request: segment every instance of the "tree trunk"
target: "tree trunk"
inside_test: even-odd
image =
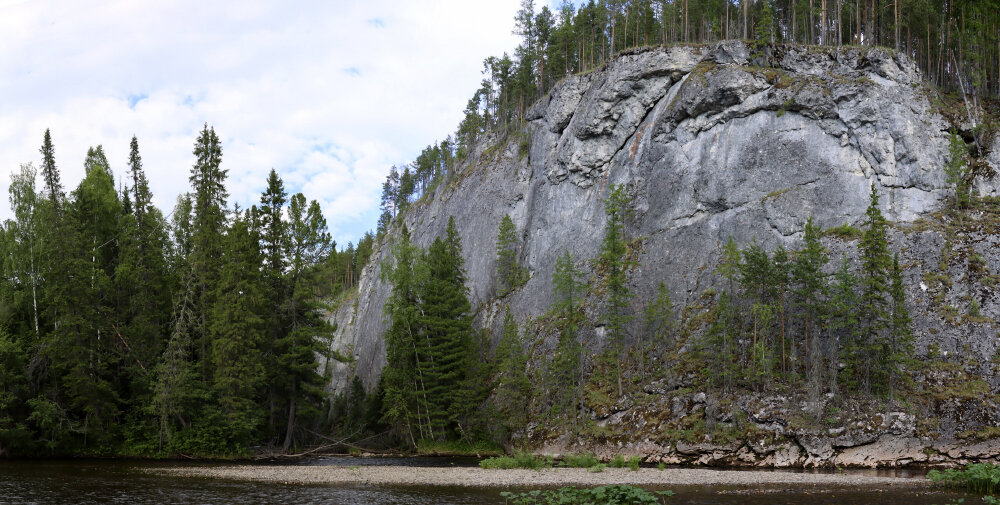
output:
[[[810,38],[808,44],[815,44],[815,36],[814,29],[815,25],[814,18],[814,0],[809,0],[809,29],[808,33]]]
[[[287,451],[290,448],[293,437],[296,409],[295,395],[296,391],[296,381],[293,379],[291,391],[291,396],[289,406],[289,411],[287,427],[285,439],[283,443],[283,450]]]
[[[820,39],[820,45],[827,45],[827,0],[821,0],[821,16]]]
[[[748,11],[749,3],[748,5],[749,0],[742,0],[743,6],[743,39],[746,40],[749,38],[748,31]],[[685,18],[686,20],[686,13]]]

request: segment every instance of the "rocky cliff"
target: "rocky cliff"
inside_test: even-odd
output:
[[[497,328],[504,307],[509,307],[520,323],[529,322],[549,309],[555,258],[568,249],[587,272],[599,250],[605,218],[603,203],[611,185],[625,185],[636,209],[627,234],[640,240],[638,266],[629,273],[635,311],[643,309],[661,280],[669,287],[675,305],[692,307],[720,280],[714,272],[722,244],[732,235],[738,243],[797,249],[808,216],[825,228],[861,222],[872,183],[880,190],[884,215],[894,223],[890,247],[901,254],[917,342],[917,355],[936,365],[917,378],[938,385],[937,396],[906,411],[869,402],[824,421],[797,422],[797,412],[824,412],[825,398],[749,395],[727,404],[684,380],[646,385],[643,395],[594,412],[602,433],[579,438],[528,432],[538,446],[554,452],[583,449],[606,453],[636,453],[656,461],[794,466],[839,464],[874,465],[951,461],[1000,455],[1000,447],[984,429],[999,420],[996,367],[1000,302],[994,288],[1000,261],[993,224],[1000,211],[988,206],[956,225],[940,215],[946,196],[944,171],[950,125],[936,110],[912,60],[883,49],[778,47],[755,54],[741,42],[724,42],[714,46],[677,46],[632,52],[589,74],[569,76],[529,110],[522,132],[481,142],[455,176],[402,215],[417,244],[426,247],[454,215],[462,238],[470,293],[479,327]],[[380,278],[380,265],[389,255],[392,233],[364,270],[357,295],[342,301],[333,317],[339,328],[333,345],[355,361],[333,365],[336,388],[356,372],[371,388],[385,363],[383,302],[391,289]],[[531,276],[522,287],[500,299],[496,298],[495,247],[498,223],[508,213],[520,230],[520,260]],[[593,350],[601,349],[604,331],[594,301],[584,339]],[[676,435],[680,420],[697,413],[712,430]],[[833,258],[856,253],[850,238],[824,238]],[[716,433],[736,420],[753,430],[724,440]],[[552,336],[539,334],[533,352],[537,361],[555,345]],[[999,186],[982,177],[977,183],[981,195],[994,196]],[[972,299],[978,303],[978,316],[967,317]],[[917,421],[930,415],[938,424]],[[978,389],[961,389],[974,381]]]

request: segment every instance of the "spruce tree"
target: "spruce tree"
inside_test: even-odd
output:
[[[423,372],[418,359],[418,321],[419,309],[417,297],[417,281],[414,268],[420,256],[419,248],[411,244],[409,230],[404,224],[396,242],[392,247],[391,261],[382,265],[382,280],[390,284],[393,289],[382,308],[389,320],[389,326],[384,337],[386,349],[386,365],[383,370],[382,380],[385,392],[383,403],[383,419],[405,435],[412,447],[416,447],[416,440],[424,436],[425,409],[420,406],[426,404]]]
[[[887,370],[883,367],[886,332],[889,326],[889,278],[892,266],[892,259],[888,252],[887,223],[879,208],[879,197],[874,182],[871,187],[870,204],[866,212],[865,229],[859,244],[861,267],[861,296],[860,300],[861,348],[863,355],[859,379],[861,388],[868,393],[886,388],[888,380]]]
[[[831,293],[825,311],[828,315],[827,327],[829,348],[827,357],[829,361],[829,386],[831,391],[836,391],[838,376],[838,362],[842,360],[846,365],[844,380],[851,389],[856,388],[859,365],[862,351],[859,345],[860,330],[859,325],[859,300],[856,292],[857,278],[850,272],[849,263],[845,253],[838,269],[833,276],[834,280],[831,286]]]
[[[53,205],[58,210],[64,197],[59,173],[54,156],[54,149],[51,137],[50,130],[46,129],[43,138],[43,143],[40,152],[42,156],[41,172],[45,185],[45,190],[49,200]]]
[[[890,289],[891,301],[891,321],[889,345],[886,355],[889,378],[888,382],[890,398],[897,387],[900,375],[898,368],[912,358],[913,350],[912,321],[906,306],[906,298],[902,272],[898,254],[894,254],[893,260]]]
[[[772,271],[772,262],[767,252],[754,240],[751,245],[742,251],[742,260],[738,265],[740,287],[743,295],[750,303],[751,325],[752,338],[751,343],[751,348],[756,347],[758,343],[766,338],[769,330],[768,326],[772,317],[773,310],[770,305],[773,298],[772,293],[773,289],[772,282],[774,277]],[[757,353],[753,353],[751,363],[756,359]]]
[[[242,214],[236,213],[234,221],[227,232],[224,242],[222,265],[214,296],[215,302],[211,310],[209,324],[212,346],[210,358],[213,372],[212,386],[220,412],[226,424],[227,442],[230,450],[244,450],[255,440],[254,436],[263,424],[263,414],[259,405],[260,393],[266,376],[261,349],[264,343],[267,327],[265,317],[267,304],[266,289],[260,269],[262,258],[259,239],[251,228],[248,213]]]
[[[509,215],[505,214],[500,223],[496,246],[497,252],[497,267],[498,295],[503,296],[522,283],[526,276],[524,271],[517,261],[517,253],[518,243],[516,227]]]
[[[167,225],[160,211],[151,204],[152,196],[143,167],[137,139],[133,136],[130,143],[129,175],[133,182],[131,212],[124,208],[118,229],[118,241],[120,245],[120,257],[114,273],[115,288],[119,301],[118,318],[120,326],[114,329],[126,346],[130,358],[126,360],[136,404],[148,402],[146,396],[153,386],[151,372],[165,344],[164,334],[167,330],[173,285],[168,268],[166,253],[168,246]]]
[[[598,264],[605,283],[605,318],[609,345],[615,354],[616,372],[619,398],[623,396],[623,367],[622,363],[628,331],[627,327],[632,319],[630,312],[631,293],[627,285],[627,274],[630,267],[634,266],[634,262],[629,255],[625,226],[631,215],[630,203],[624,186],[613,186],[608,197],[604,202],[607,219]]]
[[[198,358],[202,364],[202,377],[207,383],[211,378],[210,362],[207,358],[211,346],[207,325],[209,310],[214,305],[213,288],[218,279],[220,267],[219,259],[222,255],[222,237],[225,229],[227,192],[225,186],[227,171],[221,168],[222,150],[217,134],[206,124],[196,141],[193,154],[197,157],[189,178],[193,191],[193,219],[191,227],[191,247],[190,262],[194,282],[192,287],[196,292],[195,317],[193,330],[198,347]]]
[[[287,197],[282,180],[272,168],[267,178],[267,186],[260,198],[260,206],[257,213],[261,228],[262,270],[262,281],[266,287],[265,295],[269,309],[265,315],[265,322],[267,329],[267,340],[262,343],[266,358],[265,369],[269,375],[268,386],[268,402],[272,423],[277,423],[276,418],[279,414],[277,408],[283,402],[282,393],[277,386],[279,382],[277,375],[281,372],[275,361],[278,354],[276,347],[278,341],[286,330],[287,322],[282,314],[289,294],[286,288],[285,279],[287,264],[286,252],[288,235],[288,225],[283,216]]]
[[[498,364],[498,371],[495,381],[495,390],[497,409],[507,434],[525,425],[527,418],[528,401],[531,393],[531,385],[526,375],[527,357],[522,344],[517,325],[508,307],[505,313],[501,337],[496,350],[496,360]]]
[[[574,429],[578,428],[578,421],[582,413],[576,411],[583,408],[583,386],[584,348],[579,339],[578,331],[584,320],[581,304],[585,296],[586,284],[583,280],[583,273],[579,270],[571,253],[567,250],[557,258],[553,274],[553,311],[558,320],[559,336],[555,351],[548,367],[548,383],[552,400],[551,415],[564,416],[572,411]]]
[[[469,363],[471,347],[471,307],[467,297],[467,289],[464,284],[465,276],[460,244],[452,217],[450,217],[445,239],[436,238],[429,248],[424,259],[427,275],[419,289],[420,313],[418,320],[424,342],[423,346],[426,357],[423,366],[425,392],[429,400],[427,406],[430,432],[433,438],[448,437],[453,419],[465,412],[456,412],[453,407],[458,392],[456,388],[463,380]]]
[[[820,373],[816,366],[819,347],[817,342],[810,343],[810,335],[815,340],[819,333],[816,329],[823,315],[824,298],[826,294],[826,281],[823,269],[829,260],[825,249],[820,242],[821,228],[815,225],[811,215],[806,222],[802,247],[799,251],[792,268],[793,292],[795,296],[795,305],[801,315],[804,343],[804,348],[807,353],[807,373],[812,374]]]
[[[787,373],[787,349],[788,290],[791,278],[791,269],[795,266],[790,263],[787,251],[782,244],[772,254],[771,280],[770,284],[776,298],[777,309],[780,329],[780,352],[775,354],[775,358],[779,353],[781,357],[781,373]]]
[[[968,151],[964,141],[956,132],[952,131],[949,138],[949,159],[945,166],[946,181],[952,189],[953,195],[952,205],[955,210],[968,207],[971,199],[972,171],[966,160]]]
[[[645,310],[645,333],[649,342],[640,342],[640,372],[644,380],[647,369],[646,358],[646,348],[654,349],[656,357],[661,357],[671,347],[675,329],[675,323],[670,295],[665,283],[661,281],[658,286],[655,299],[648,304]]]

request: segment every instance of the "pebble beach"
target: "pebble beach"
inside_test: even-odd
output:
[[[199,466],[146,469],[150,473],[186,477],[203,477],[245,481],[297,484],[461,486],[466,487],[519,487],[577,485],[592,486],[622,484],[656,486],[665,485],[724,485],[743,486],[778,485],[871,486],[876,487],[893,486],[920,487],[929,485],[928,479],[866,475],[853,473],[810,473],[767,471],[738,471],[695,468],[642,469],[636,470],[607,468],[600,472],[593,472],[580,468],[554,468],[539,470],[492,470],[470,467],[453,467],[361,466],[354,467],[340,466],[232,465],[228,466]]]

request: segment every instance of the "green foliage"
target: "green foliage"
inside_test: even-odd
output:
[[[953,130],[949,138],[949,158],[944,168],[947,183],[953,191],[952,205],[954,209],[962,209],[968,207],[971,201],[971,191],[974,174],[971,167],[966,161],[968,153],[964,140]]]
[[[512,456],[503,456],[487,458],[480,461],[479,466],[484,469],[525,469],[540,470],[544,468],[551,468],[554,462],[549,458],[545,458],[524,452],[520,452]]]
[[[576,265],[573,257],[568,250],[557,259],[553,275],[553,312],[560,332],[555,352],[547,367],[547,384],[551,397],[551,414],[563,418],[571,412],[574,426],[578,428],[576,408],[582,408],[583,382],[583,347],[578,338],[578,329],[584,320],[581,305],[586,286],[582,279],[583,275]]]
[[[517,257],[518,243],[517,230],[509,214],[505,214],[500,223],[497,241],[497,271],[498,295],[503,296],[526,282],[528,277],[527,271],[518,263]]]
[[[531,392],[531,385],[526,372],[528,357],[524,350],[517,326],[508,307],[504,317],[503,330],[496,351],[496,360],[498,364],[497,374],[493,381],[496,406],[505,432],[502,438],[506,438],[513,431],[524,426],[527,420],[527,410]]]
[[[477,412],[489,393],[492,370],[477,357],[482,355],[483,341],[475,341],[471,326],[471,307],[468,300],[461,246],[454,220],[450,217],[445,238],[437,237],[424,254],[409,242],[408,232],[404,225],[402,240],[394,248],[394,264],[383,269],[394,289],[384,308],[391,321],[386,337],[387,354],[385,419],[405,434],[413,446],[422,439],[445,440],[458,436],[462,438],[475,437],[473,432],[480,423]]]
[[[889,387],[889,367],[891,362],[888,358],[887,333],[890,329],[890,311],[889,288],[892,259],[888,251],[887,222],[881,213],[879,206],[879,196],[874,184],[871,185],[870,204],[866,212],[865,224],[866,228],[858,246],[861,265],[859,311],[860,330],[855,357],[857,361],[857,373],[856,380],[861,390],[867,393],[887,391]]]
[[[608,340],[612,348],[618,355],[616,366],[619,398],[623,395],[623,369],[622,360],[626,344],[627,328],[633,317],[630,311],[631,292],[627,284],[628,270],[637,263],[630,257],[627,245],[626,225],[632,214],[629,198],[625,186],[618,185],[610,187],[610,194],[604,203],[607,219],[600,254],[597,261],[599,271],[602,275],[605,285],[605,311],[604,318],[606,322]]]
[[[600,464],[599,460],[592,454],[569,454],[564,456],[559,466],[562,466],[572,468],[590,468]]]
[[[992,463],[970,463],[963,470],[956,469],[932,470],[926,475],[929,479],[938,484],[955,487],[982,494],[995,494],[1000,491],[1000,466]]]
[[[665,502],[665,498],[674,494],[670,491],[649,492],[637,487],[626,485],[611,485],[592,488],[563,487],[555,490],[537,490],[519,493],[502,491],[501,495],[512,505],[552,505],[563,504],[586,505],[657,505]]]
[[[842,240],[849,241],[857,240],[862,237],[863,233],[860,229],[845,223],[843,225],[836,227],[828,228],[823,231],[823,236],[831,236]]]
[[[312,442],[315,436],[299,425],[315,429],[325,412],[325,379],[317,373],[317,358],[327,347],[319,345],[332,329],[323,319],[325,306],[317,301],[318,268],[327,261],[332,245],[318,204],[296,194],[286,208],[281,181],[273,171],[260,208],[227,210],[222,149],[214,130],[205,125],[194,145],[196,160],[191,172],[192,193],[179,196],[171,227],[153,203],[136,137],[130,140],[127,172],[116,182],[101,145],[87,150],[83,181],[67,195],[62,190],[50,134],[46,133],[41,151],[47,199],[35,191],[35,167],[26,164],[12,179],[10,191],[14,219],[0,226],[0,371],[0,455],[184,455],[206,457],[246,456],[253,447]]]

